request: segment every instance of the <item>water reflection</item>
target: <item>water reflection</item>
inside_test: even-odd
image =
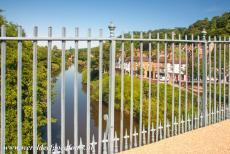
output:
[[[65,75],[66,81],[65,79],[66,88],[65,90],[66,94],[65,98],[66,124],[65,122],[66,130],[66,140],[68,139],[70,142],[70,144],[74,144],[74,66],[72,65],[66,72],[65,70]],[[82,85],[82,74],[78,72],[77,83],[78,81],[78,104],[79,102],[78,110],[78,131],[79,137],[81,137],[84,145],[86,138],[86,101],[87,103],[86,96],[86,89],[87,88]],[[60,135],[61,133],[61,80],[60,75],[57,77],[55,90],[56,96],[54,102],[52,105],[52,117],[55,117],[57,120],[57,122],[52,124],[52,143],[54,144],[56,143],[60,145],[61,141]],[[96,139],[97,142],[98,134],[98,102],[91,102],[90,126],[91,136],[92,137],[93,133]],[[115,130],[116,130],[118,135],[119,135],[120,125],[120,113],[119,111],[115,111]],[[129,131],[129,115],[125,114],[124,117],[124,130],[127,128]],[[103,106],[103,115],[108,113],[108,108],[104,103]],[[104,120],[103,121],[103,131],[105,131],[106,124]],[[139,125],[135,122],[134,121],[134,126],[138,126]]]

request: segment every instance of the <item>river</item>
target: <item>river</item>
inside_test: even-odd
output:
[[[65,72],[65,95],[66,93],[65,100],[65,122],[66,120],[65,126],[65,130],[66,140],[69,140],[70,144],[74,145],[74,65],[71,65]],[[52,126],[52,144],[58,143],[56,144],[60,145],[61,141],[60,134],[61,136],[61,78],[59,74],[56,79],[55,88],[55,99],[53,100],[52,109],[52,117],[56,118],[57,122],[53,123]],[[86,96],[86,88],[82,83],[82,74],[78,72],[77,80],[78,84],[78,105],[79,103],[78,110],[78,130],[79,138],[81,137],[83,142],[83,144],[85,144],[86,138],[86,103],[87,105]],[[91,138],[92,140],[92,136],[94,133],[97,142],[98,134],[98,102],[91,102],[90,121],[90,128]],[[116,130],[118,135],[119,135],[120,123],[120,111],[115,111],[115,130]],[[124,117],[124,130],[126,127],[129,131],[129,115],[125,114]],[[107,105],[103,104],[103,115],[108,113],[108,109]],[[105,122],[103,119],[103,133],[105,129]],[[134,124],[137,128],[138,124],[134,122]],[[79,139],[78,140],[79,143]]]

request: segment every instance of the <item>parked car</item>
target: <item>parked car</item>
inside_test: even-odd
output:
[[[164,77],[166,76],[160,76],[160,80],[159,78],[160,81],[165,81],[165,79],[166,79],[167,83],[169,80],[169,78],[167,78],[167,79]]]

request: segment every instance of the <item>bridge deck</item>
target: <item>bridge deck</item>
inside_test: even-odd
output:
[[[162,154],[171,154],[188,153],[205,154],[203,153],[210,154],[208,153],[217,154],[225,154],[230,153],[230,120],[226,120],[219,123],[215,124],[189,132],[170,138],[161,141],[153,144],[151,144],[133,149],[120,153],[123,154],[134,154],[132,153],[139,154],[155,154],[153,153]]]

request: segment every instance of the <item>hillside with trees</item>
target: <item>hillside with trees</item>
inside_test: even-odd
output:
[[[162,40],[165,36],[165,34],[167,34],[167,38],[171,39],[172,37],[172,33],[173,31],[175,35],[175,39],[178,39],[180,33],[182,39],[184,39],[186,34],[188,37],[188,39],[192,39],[191,38],[192,33],[194,35],[194,39],[197,39],[197,35],[201,35],[201,31],[205,28],[207,32],[207,36],[211,36],[212,38],[215,36],[219,37],[220,36],[224,37],[225,36],[230,36],[230,12],[227,12],[220,16],[216,16],[211,19],[206,18],[201,20],[199,20],[187,27],[179,27],[164,29],[151,30],[147,31],[143,31],[143,38],[149,38],[149,34],[151,34],[151,38],[157,38],[157,32]],[[109,42],[105,42],[103,45],[103,51],[104,62],[103,67],[107,69],[108,69],[109,51]],[[98,68],[98,58],[99,52],[98,47],[96,47],[92,49],[92,55],[95,55],[92,59],[93,66],[95,64],[94,68]],[[82,61],[84,65],[84,60],[86,60],[86,53],[87,49],[84,48],[79,51],[79,57]],[[126,57],[130,57],[130,50],[131,46],[129,41],[125,41],[125,53]],[[121,46],[121,42],[117,41],[116,45],[117,55],[121,54],[120,53]],[[143,47],[144,53],[148,51],[148,42],[143,42]],[[140,31],[134,31],[133,34],[135,39],[136,38],[140,38]],[[152,50],[152,55],[156,55],[156,43],[152,44],[153,52]],[[141,48],[140,47],[140,43],[138,42],[134,42],[134,45],[135,49]],[[127,32],[129,33],[124,33],[124,37],[127,38],[131,38],[131,32]],[[160,44],[160,50],[164,50],[164,43]],[[123,36],[119,35],[118,37],[119,39]]]
[[[205,28],[210,36],[220,35],[221,36],[230,36],[230,33],[228,23],[230,23],[230,11],[221,16],[213,17],[210,21],[206,18],[202,20],[199,20],[187,28],[160,29],[151,31],[143,32],[143,37],[147,39],[150,32],[152,37],[152,38],[156,38],[158,32],[161,38],[165,38],[164,37],[166,33],[170,39],[173,31],[176,34],[175,39],[179,39],[178,38],[179,33],[183,39],[187,34],[189,40],[192,34],[194,35],[194,39],[197,39],[197,35],[201,35],[201,31]],[[98,101],[98,72],[99,52],[97,47],[92,49],[92,66],[91,79],[93,80],[91,83],[91,87],[94,92],[91,97],[93,101]],[[137,120],[139,117],[139,99],[140,95],[139,90],[139,77],[134,77],[134,116]],[[130,76],[125,74],[124,89],[125,89],[124,96],[125,112],[129,114],[130,104]],[[107,71],[106,71],[103,77],[103,102],[108,104],[108,97],[109,77]],[[118,111],[120,108],[120,76],[118,72],[116,75],[115,107]],[[143,114],[148,112],[148,82],[143,80],[143,92],[144,90],[143,99]],[[171,106],[172,100],[171,96],[172,92],[172,86],[168,83],[167,90],[167,104],[169,121],[171,116]],[[103,59],[103,67],[108,67],[109,59],[109,42],[105,42],[103,48],[104,46]],[[157,87],[156,84],[152,84],[152,113],[154,117],[156,113],[156,91]],[[164,85],[160,83],[160,119],[163,120],[163,114],[164,90]],[[178,113],[179,88],[175,86],[175,115],[179,114]],[[198,51],[197,46],[194,50],[195,65],[194,70],[194,79],[197,80],[197,65]],[[125,57],[130,57],[130,50],[131,46],[129,41],[125,41]],[[121,52],[121,42],[117,41],[116,47],[117,59]],[[188,112],[191,113],[191,92],[189,89],[188,96]],[[148,42],[144,43],[143,52],[144,54],[148,54]],[[179,59],[178,52],[178,43],[175,43],[175,59]],[[152,56],[156,56],[156,43],[152,45]],[[86,84],[86,69],[83,69],[83,84]],[[136,53],[140,47],[140,42],[134,42],[135,49]],[[191,75],[191,54],[188,61],[189,65],[188,67],[190,77]],[[197,103],[197,94],[195,94],[194,99],[194,103],[195,107],[194,110],[196,113]],[[137,31],[133,32],[134,38],[140,38],[140,32]],[[185,100],[185,91],[183,88],[181,98],[182,102],[186,101]],[[160,52],[164,51],[164,43],[160,43]],[[125,33],[124,36],[126,38],[130,38],[132,33]],[[214,62],[214,51],[211,55],[212,59],[212,67]],[[143,120],[145,124],[147,121],[147,116],[144,114]],[[224,56],[222,51],[222,61],[221,65],[224,66]],[[184,103],[182,103],[182,112],[184,115]],[[200,79],[202,79],[202,67],[199,68],[201,73]],[[185,54],[183,49],[182,59],[185,59]],[[172,52],[172,50],[169,46],[168,53]],[[86,49],[82,49],[81,51],[86,53]],[[199,65],[202,66],[202,59]],[[226,51],[227,57],[228,59],[228,51]],[[211,71],[216,71],[213,67]],[[217,60],[219,56],[217,53]],[[223,92],[223,86],[222,88],[222,94]],[[212,91],[212,97],[213,95],[213,89]],[[219,95],[218,91],[216,95]],[[212,89],[214,88],[212,84]]]

